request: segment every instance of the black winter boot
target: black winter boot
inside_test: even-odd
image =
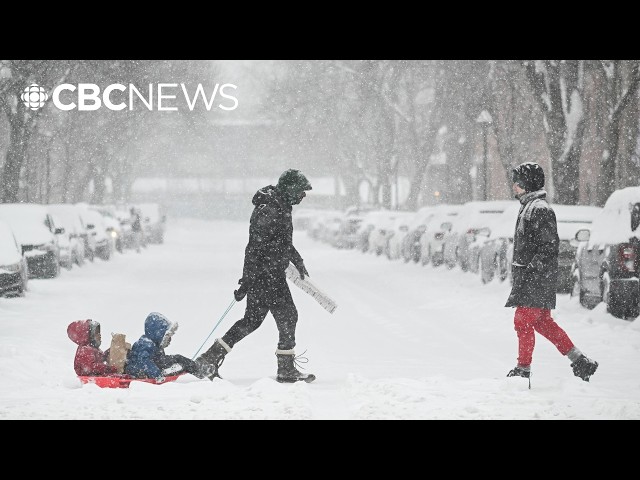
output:
[[[223,378],[219,375],[218,371],[223,362],[226,355],[232,349],[221,339],[216,339],[213,345],[203,354],[195,360],[195,361],[199,368],[202,375],[212,381],[216,377]]]
[[[281,383],[293,383],[297,381],[304,381],[309,383],[315,380],[315,375],[311,374],[304,374],[297,370],[296,366],[300,367],[299,363],[306,363],[308,360],[300,355],[296,357],[293,349],[289,350],[281,350],[277,349],[276,353],[278,365],[277,381]]]
[[[529,366],[524,366],[518,365],[507,373],[507,377],[511,377],[518,376],[528,379],[528,388],[531,389],[531,371]]]
[[[595,361],[590,359],[583,354],[575,361],[576,362],[571,363],[574,375],[581,378],[583,380],[588,382],[590,378],[595,372],[598,367],[598,363]]]
[[[516,367],[508,372],[507,377],[520,376],[520,377],[529,378],[531,374],[530,369],[524,368],[520,366],[516,366]]]

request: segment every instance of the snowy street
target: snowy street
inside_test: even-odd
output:
[[[151,245],[139,255],[129,250],[107,262],[96,259],[94,263],[66,272],[57,280],[31,280],[26,298],[0,298],[0,369],[3,379],[0,398],[0,419],[640,419],[640,323],[617,319],[606,312],[604,304],[589,312],[567,295],[558,295],[558,307],[552,315],[582,351],[601,365],[589,384],[573,376],[569,363],[547,340],[537,335],[530,390],[525,379],[505,377],[516,362],[517,340],[513,325],[513,309],[503,307],[509,292],[509,283],[482,285],[478,276],[459,270],[397,262],[352,250],[337,250],[309,238],[304,231],[294,231],[294,244],[303,257],[313,282],[337,301],[338,308],[332,316],[293,284],[289,284],[299,312],[296,353],[304,353],[309,360],[303,371],[317,375],[314,383],[279,384],[275,380],[277,331],[270,313],[260,329],[240,342],[226,358],[220,371],[223,378],[212,382],[185,375],[175,382],[157,386],[134,381],[129,389],[103,389],[93,385],[81,385],[72,368],[76,345],[67,338],[66,326],[74,320],[91,318],[102,323],[102,349],[108,348],[112,332],[124,333],[131,344],[142,334],[145,315],[156,310],[181,325],[166,353],[195,354],[232,299],[241,272],[249,222],[212,222],[169,218],[164,245]],[[246,300],[236,304],[204,346],[203,351],[243,315]]]

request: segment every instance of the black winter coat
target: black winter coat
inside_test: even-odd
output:
[[[513,286],[506,304],[507,307],[522,306],[549,309],[555,309],[558,267],[559,240],[555,213],[546,200],[546,194],[544,190],[526,193],[519,199],[522,205],[516,224],[512,269]]]
[[[255,207],[250,220],[249,240],[245,250],[245,254],[242,281],[248,286],[250,291],[266,286],[274,282],[281,283],[286,279],[285,271],[290,262],[299,266],[303,260],[292,244],[293,225],[292,220],[292,208],[274,186],[270,185],[257,191],[252,200]]]

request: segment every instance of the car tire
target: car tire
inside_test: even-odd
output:
[[[640,307],[637,293],[635,296],[626,294],[619,290],[611,287],[611,281],[608,274],[604,274],[602,280],[602,299],[606,305],[607,312],[617,318],[626,319],[634,319],[640,315],[639,307]]]
[[[493,280],[494,274],[494,267],[492,266],[486,266],[482,260],[480,258],[479,262],[480,264],[479,268],[482,284],[486,284]]]

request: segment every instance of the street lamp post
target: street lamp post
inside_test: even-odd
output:
[[[50,172],[51,162],[50,154],[54,135],[51,131],[46,130],[44,131],[38,131],[39,134],[47,139],[46,156],[46,188],[45,186],[46,196],[45,203],[48,204],[50,200],[51,184]]]
[[[492,118],[490,114],[486,110],[482,110],[478,117],[475,121],[481,124],[483,136],[483,176],[484,198],[485,202],[488,198],[488,158],[487,131],[488,127],[492,122]]]

